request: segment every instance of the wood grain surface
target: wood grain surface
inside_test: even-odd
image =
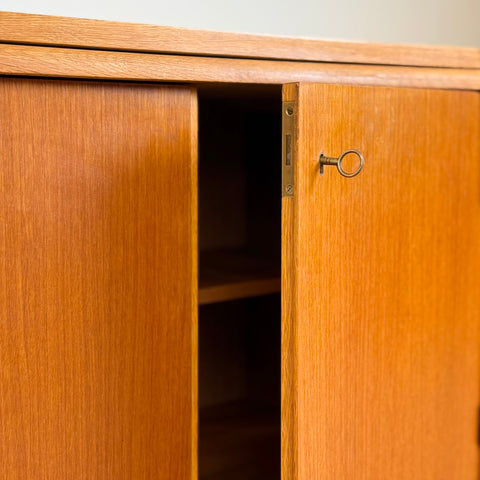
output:
[[[296,284],[295,242],[293,221],[294,217],[294,199],[290,197],[283,197],[282,202],[282,257],[281,294],[281,417],[281,480],[298,480],[298,411],[297,407],[298,381],[298,367],[297,320],[294,301],[297,289]],[[296,97],[287,94],[289,87],[288,85],[284,87],[284,101],[294,101]]]
[[[297,144],[295,166],[295,198],[283,200],[284,247],[283,252],[283,363],[282,462],[283,480],[384,480],[473,480],[478,478],[479,453],[477,439],[479,395],[480,243],[480,94],[468,92],[356,87],[302,84],[296,90],[290,86],[284,90],[284,99],[297,101]],[[365,155],[365,167],[357,178],[343,179],[334,167],[326,167],[325,175],[319,176],[318,157],[321,152],[335,157],[348,148],[357,148]]]
[[[480,68],[480,50],[473,48],[401,45],[370,43],[329,41],[232,33],[214,32],[171,27],[135,24],[106,21],[4,12],[0,12],[0,42],[103,49],[214,56],[315,61],[349,63],[465,68]]]
[[[480,69],[395,67],[391,66],[263,60],[153,54],[123,52],[113,52],[89,50],[0,44],[0,75],[32,76],[113,80],[216,83],[269,84],[283,84],[293,82],[319,82],[324,83],[393,86],[480,90]]]
[[[65,479],[196,479],[197,380],[196,146],[196,94],[189,88],[17,79],[1,79],[0,90],[0,334],[0,478],[8,480]]]

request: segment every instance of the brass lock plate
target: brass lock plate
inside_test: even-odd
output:
[[[293,197],[294,193],[294,161],[295,131],[295,113],[296,106],[295,102],[283,102],[282,127],[282,197]]]

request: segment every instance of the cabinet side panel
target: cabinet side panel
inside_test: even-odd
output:
[[[196,356],[196,102],[190,88],[15,79],[4,79],[0,80],[0,477],[7,479],[188,479],[194,475]]]
[[[389,478],[399,480],[478,479],[479,336],[480,304],[480,188],[479,93],[471,92],[314,85],[299,86],[298,103],[298,150],[295,183],[295,324],[297,340],[297,464],[299,480],[372,480]],[[334,166],[326,166],[324,175],[319,175],[319,153],[334,157],[352,147],[363,152],[366,165],[356,178],[343,178]]]

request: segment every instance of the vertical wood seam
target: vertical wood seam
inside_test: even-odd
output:
[[[294,186],[294,198],[282,198],[282,426],[282,480],[298,480],[298,417],[297,413],[298,391],[297,365],[298,357],[298,349],[296,317],[296,268],[295,223],[297,202],[296,197],[296,186]],[[295,139],[298,139],[298,98],[296,85],[286,85],[283,90],[284,101],[296,101],[295,114]],[[298,149],[298,140],[294,145],[294,183],[297,175]]]
[[[191,242],[192,270],[192,293],[191,297],[192,305],[192,353],[191,357],[192,365],[192,433],[191,437],[192,447],[192,480],[198,480],[198,102],[196,89],[192,87],[191,92],[191,186],[191,220],[192,238]]]

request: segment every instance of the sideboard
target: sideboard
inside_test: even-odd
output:
[[[0,478],[8,480],[237,480],[475,480],[479,474],[478,432],[480,396],[480,49],[370,44],[270,37],[2,12],[0,19]]]

